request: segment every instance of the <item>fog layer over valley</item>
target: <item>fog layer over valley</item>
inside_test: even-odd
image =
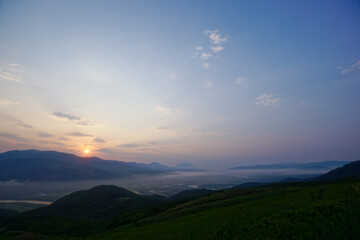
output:
[[[183,172],[176,172],[153,175],[141,175],[127,176],[123,178],[107,180],[68,181],[44,182],[22,181],[13,180],[0,182],[0,200],[32,200],[53,201],[65,195],[77,190],[86,189],[99,185],[108,184],[119,186],[127,189],[136,193],[148,195],[151,194],[157,194],[165,196],[170,196],[176,193],[187,189],[196,188],[200,188],[217,189],[228,188],[241,183],[257,181],[265,182],[278,181],[290,177],[310,177],[318,175],[327,171],[315,170],[278,169],[276,170],[251,169],[249,170],[231,170],[214,172],[205,171]]]
[[[18,151],[0,153],[0,208],[6,208],[23,211],[42,206],[47,205],[56,200],[75,191],[87,189],[100,185],[115,185],[129,190],[137,194],[146,195],[159,195],[168,197],[185,190],[191,189],[204,188],[212,190],[225,189],[244,183],[254,182],[267,183],[282,181],[294,181],[310,179],[316,176],[347,163],[339,161],[304,163],[281,163],[266,165],[240,166],[225,170],[209,171],[197,168],[189,163],[185,163],[172,167],[154,162],[149,164],[132,162],[111,161],[93,157],[81,157],[71,154],[61,152],[49,151],[28,150]]]

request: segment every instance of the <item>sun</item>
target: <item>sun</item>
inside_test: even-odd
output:
[[[84,152],[85,154],[89,154],[90,150],[89,149],[85,149]]]

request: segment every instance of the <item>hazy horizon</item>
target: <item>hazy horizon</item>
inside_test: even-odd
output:
[[[103,160],[114,161],[129,162],[144,163],[148,164],[153,163],[160,163],[170,167],[177,167],[177,165],[186,164],[190,164],[199,169],[200,170],[204,170],[212,172],[221,172],[229,170],[236,167],[244,166],[248,166],[265,165],[263,166],[274,164],[299,163],[306,163],[327,162],[325,161],[308,161],[304,162],[296,161],[281,161],[265,162],[261,163],[259,162],[255,163],[251,162],[252,163],[246,163],[234,160],[224,161],[222,159],[222,166],[220,167],[217,160],[209,161],[191,161],[191,159],[187,160],[183,158],[179,158],[178,161],[172,163],[160,162],[155,160],[146,162],[136,161],[125,161],[117,159],[112,159],[100,158],[99,156],[88,154],[85,156],[78,155],[75,153],[64,152],[52,150],[27,149],[20,150],[18,149],[13,149],[5,152],[0,152],[0,154],[11,151],[33,151],[31,150],[40,151],[50,151],[72,154],[80,157],[93,158],[99,158]],[[349,162],[356,161],[359,159],[349,161],[341,160],[339,161],[344,163]],[[320,171],[321,173],[324,169]]]
[[[216,169],[245,165],[266,164],[284,162],[356,161],[360,158],[360,11],[360,1],[139,1],[0,1],[0,152],[18,149],[52,150],[71,153],[81,156],[96,156],[104,159],[150,163],[157,162],[172,166],[182,162],[189,162],[201,168]]]

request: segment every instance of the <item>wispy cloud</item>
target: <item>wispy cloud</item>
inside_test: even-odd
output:
[[[203,31],[204,34],[209,36],[209,37],[211,43],[216,45],[220,45],[228,40],[228,36],[223,36],[220,34],[218,29],[214,30],[207,30]]]
[[[19,69],[19,64],[0,63],[0,79],[8,81],[21,82],[22,80],[22,76],[23,72]]]
[[[77,125],[84,126],[92,126],[95,124],[89,121],[83,120],[85,121],[81,121],[75,122]]]
[[[212,54],[211,53],[207,53],[203,52],[200,56],[201,61],[202,60],[206,60],[210,58],[211,56],[212,58]]]
[[[346,74],[351,72],[353,71],[360,70],[360,60],[351,65],[347,67],[345,67],[339,66],[338,69],[341,70],[342,75],[343,74]]]
[[[32,129],[33,127],[19,120],[16,121],[18,125],[24,128],[27,128]]]
[[[76,137],[94,137],[92,135],[78,132],[74,132],[66,134],[69,136]]]
[[[13,101],[4,99],[0,99],[0,105],[6,106],[7,105],[20,104],[17,102]]]
[[[193,56],[195,58],[199,58],[202,64],[202,65],[205,69],[209,69],[211,66],[209,60],[215,57],[217,57],[217,54],[224,50],[223,44],[227,41],[228,41],[229,36],[227,35],[223,36],[218,29],[214,29],[216,30],[207,30],[203,31],[203,35],[204,34],[209,38],[210,44],[209,48],[205,49],[203,46],[199,46],[195,47],[195,52]]]
[[[55,145],[62,146],[67,146],[65,144],[60,142],[54,141],[53,141],[50,143]]]
[[[224,49],[223,46],[219,46],[221,45],[217,46],[213,46],[209,48],[215,53],[222,51]]]
[[[14,140],[22,142],[28,142],[28,139],[26,139],[17,134],[8,133],[0,132],[0,137],[1,137]]]
[[[16,123],[19,126],[25,128],[32,129],[33,127],[27,124],[22,121],[8,115],[3,113],[0,113],[0,117],[8,121]]]
[[[97,149],[96,152],[104,153],[111,154],[117,153],[117,152],[111,149],[107,148],[100,148],[102,149]]]
[[[174,80],[179,79],[179,77],[176,73],[172,72],[171,74],[170,72],[169,78],[170,80]]]
[[[54,135],[46,133],[39,133],[38,136],[42,138],[50,138],[54,137]]]
[[[203,62],[202,65],[205,69],[207,69],[211,67],[211,64],[207,62]]]
[[[96,137],[98,138],[93,139],[94,142],[101,143],[105,143],[107,142],[103,139]]]
[[[116,146],[119,146],[117,147],[130,148],[134,148],[141,147],[144,145],[140,144],[121,144]]]
[[[202,134],[206,133],[202,130],[196,128],[192,128],[194,129],[191,129],[185,132],[186,135],[191,135],[196,134],[199,135],[197,134]]]
[[[54,112],[53,115],[59,118],[68,120],[73,123],[82,126],[91,126],[95,125],[93,123],[78,116],[66,113],[58,112]]]
[[[215,86],[216,85],[212,82],[209,81],[204,84],[209,88],[211,88]]]
[[[58,112],[54,112],[53,115],[58,117],[61,118],[67,119],[71,121],[77,120],[81,120],[81,118],[77,116],[65,113]]]
[[[140,148],[149,147],[157,145],[157,142],[151,141],[149,142],[139,143],[135,143],[121,144],[117,145],[117,147],[124,148]]]
[[[175,111],[169,108],[164,107],[159,105],[160,106],[156,106],[155,109],[157,112],[163,113],[169,115],[174,113]]]
[[[278,106],[280,102],[280,98],[278,97],[274,97],[274,96],[270,94],[264,93],[256,98],[256,103],[254,104],[265,106]]]
[[[158,127],[157,126],[156,130],[168,130],[171,128],[167,127],[162,126]]]
[[[240,84],[244,82],[245,80],[245,78],[243,77],[238,77],[235,82],[236,84]]]

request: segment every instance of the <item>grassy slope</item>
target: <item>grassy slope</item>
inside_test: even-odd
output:
[[[30,233],[19,231],[12,231],[10,232],[0,233],[0,239],[5,240],[60,240],[60,238],[56,237],[45,236],[43,235],[38,234]]]
[[[91,239],[109,240],[114,239],[182,239],[308,239],[360,239],[360,181],[327,184],[323,183],[306,183],[274,185],[267,187],[248,189],[235,189],[221,192],[185,203],[160,214],[137,223],[121,227],[112,232],[102,234]]]

